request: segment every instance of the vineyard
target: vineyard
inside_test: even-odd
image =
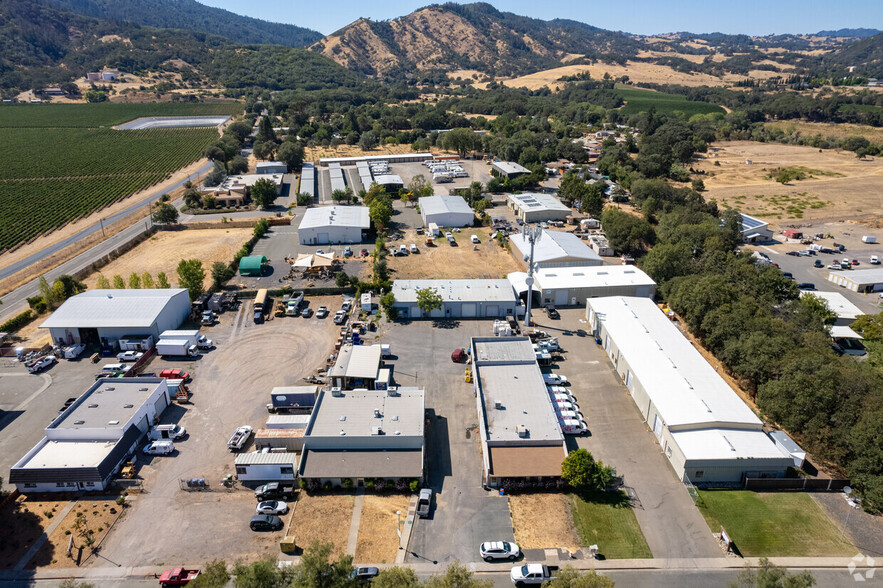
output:
[[[29,240],[159,182],[176,170],[198,159],[205,148],[219,137],[216,128],[165,129],[126,131],[80,128],[13,128],[4,130],[0,150],[0,157],[4,164],[0,169],[0,252]]]
[[[93,128],[117,125],[141,117],[164,116],[232,115],[241,113],[243,109],[242,104],[234,102],[220,103],[140,103],[54,104],[13,104],[0,106],[0,128],[45,128],[49,127],[68,128]]]

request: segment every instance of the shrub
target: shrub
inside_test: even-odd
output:
[[[365,481],[365,485],[366,489],[371,490],[373,490],[375,486],[375,482],[374,482],[373,478],[367,478]]]
[[[332,488],[332,484],[330,481],[326,481],[322,486],[322,488],[326,491],[330,491]]]
[[[32,321],[36,317],[33,311],[29,309],[17,315],[11,319],[0,325],[0,331],[10,333],[18,330]]]
[[[352,479],[348,478],[344,478],[346,479],[343,479],[343,487],[346,489],[351,489],[354,487],[354,483]]]
[[[383,492],[387,487],[387,481],[383,479],[379,479],[375,481],[375,489],[379,492]]]
[[[410,492],[415,493],[416,493],[419,487],[419,480],[415,479],[412,479],[409,484],[409,488]]]
[[[298,479],[298,484],[300,489],[306,489],[307,485],[307,481],[303,479]]]

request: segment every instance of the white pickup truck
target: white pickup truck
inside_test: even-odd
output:
[[[557,374],[543,374],[543,379],[547,386],[551,385],[554,386],[566,386],[570,384],[569,380],[566,376]]]
[[[549,566],[541,564],[525,564],[520,566],[516,566],[511,569],[510,576],[511,581],[517,586],[540,585],[556,578],[554,574],[558,571],[558,566]]]
[[[243,448],[252,434],[253,430],[251,426],[246,425],[238,427],[227,443],[228,448],[232,451],[237,451]]]

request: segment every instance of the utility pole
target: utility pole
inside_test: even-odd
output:
[[[528,277],[526,278],[527,292],[526,311],[524,321],[524,328],[531,326],[531,314],[532,298],[534,279],[533,275],[534,271],[534,248],[536,243],[541,239],[542,234],[542,230],[539,226],[529,227],[526,223],[522,228],[522,236],[530,243],[530,254],[523,257],[528,264]]]

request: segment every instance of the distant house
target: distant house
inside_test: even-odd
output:
[[[101,81],[118,81],[118,71],[105,71],[101,73]]]
[[[513,211],[516,217],[527,223],[555,220],[566,221],[567,217],[573,214],[571,208],[565,205],[552,195],[539,193],[510,194],[507,198],[507,204]]]
[[[100,81],[101,79],[101,73],[99,72],[90,72],[86,74],[86,79],[93,82]]]
[[[530,174],[530,170],[515,162],[493,161],[491,167],[491,171],[493,175],[506,178],[513,179],[520,176]]]
[[[284,174],[288,171],[286,163],[278,161],[268,161],[264,162],[258,162],[256,165],[256,175],[277,174]]]
[[[260,180],[269,180],[274,182],[277,194],[281,194],[282,188],[283,174],[250,174],[231,176],[227,177],[219,186],[213,187],[201,186],[200,191],[203,196],[211,196],[215,198],[218,206],[225,207],[240,206],[249,200],[251,186]]]
[[[761,220],[743,213],[741,216],[741,233],[742,241],[746,243],[752,243],[765,242],[771,240],[773,234],[767,222]]]

